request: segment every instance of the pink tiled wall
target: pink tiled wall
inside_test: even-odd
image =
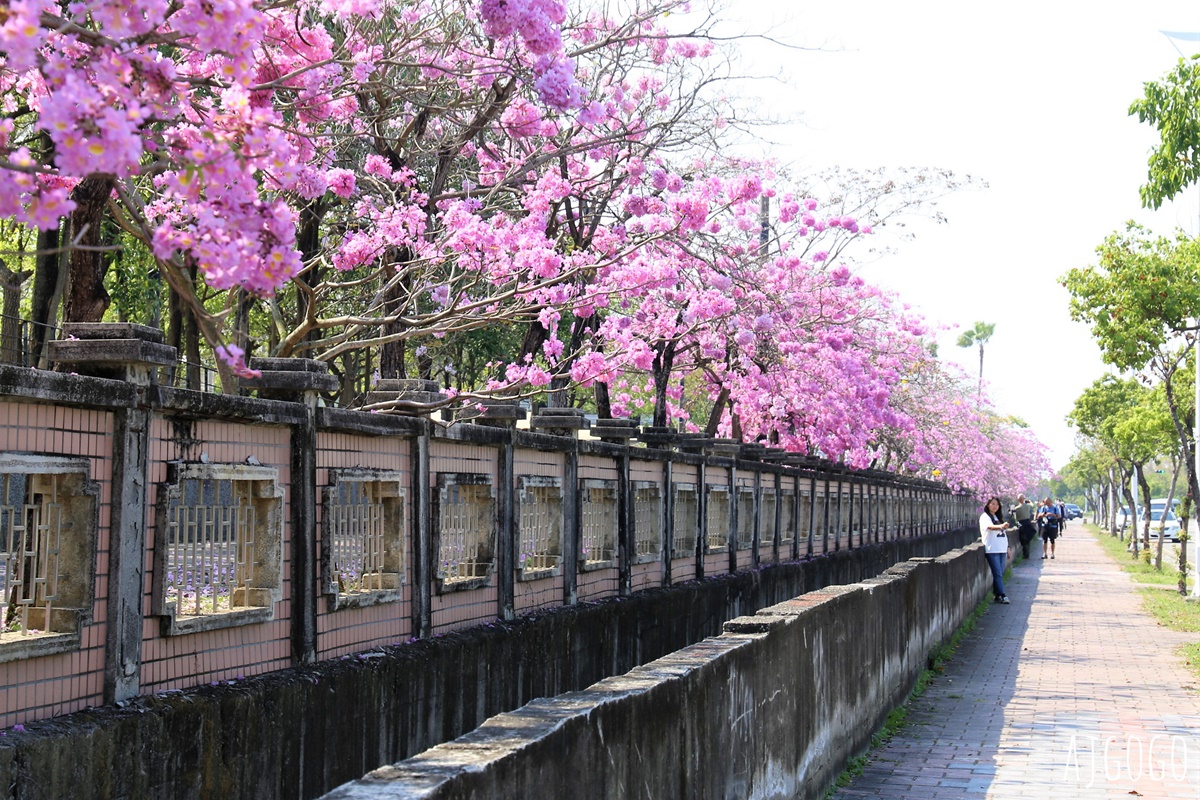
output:
[[[563,576],[556,576],[528,581],[514,580],[514,605],[515,613],[519,615],[536,609],[557,607],[563,604]]]
[[[457,629],[467,627],[498,619],[498,594],[493,575],[492,585],[481,588],[458,591],[451,591],[439,596],[435,591],[432,598],[432,630],[435,635]]]
[[[186,439],[168,417],[156,415],[152,422],[150,438],[150,481],[149,502],[151,510],[145,568],[142,684],[144,693],[183,688],[269,672],[290,666],[290,484],[290,431],[283,426],[207,420],[194,422]],[[244,464],[250,457],[278,471],[278,484],[283,493],[283,588],[281,601],[275,604],[273,621],[210,631],[163,637],[159,617],[152,616],[153,544],[156,535],[153,511],[161,484],[167,480],[167,463],[172,461]]]
[[[440,596],[434,591],[431,605],[432,627],[435,634],[494,620],[498,617],[498,595],[494,573],[489,586],[478,589],[448,592]],[[492,479],[494,493],[499,491],[496,482],[499,452],[496,448],[480,445],[437,440],[431,443],[430,455],[431,491],[437,492],[438,473],[464,473],[489,475]]]
[[[662,586],[664,569],[661,559],[655,561],[631,565],[631,591],[637,591]],[[652,482],[661,488],[664,480],[664,462],[631,459],[630,470],[630,482],[645,481]]]
[[[619,591],[619,571],[614,567],[579,573],[577,580],[577,596],[579,601],[594,600],[617,595]],[[594,479],[616,481],[618,477],[618,470],[615,462],[609,459],[591,455],[581,455],[578,464],[578,476],[580,480]]]
[[[291,438],[287,426],[211,420],[174,424],[170,414],[153,417],[150,434],[147,536],[145,563],[142,684],[144,693],[186,688],[290,667],[290,550]],[[240,465],[250,460],[276,469],[283,496],[283,590],[272,621],[206,632],[164,637],[152,605],[154,509],[170,461],[202,461]],[[112,413],[13,401],[0,401],[0,452],[87,457],[93,480],[100,485],[95,594],[90,623],[82,629],[82,647],[76,652],[0,664],[0,728],[75,711],[102,702],[111,505]],[[412,585],[405,581],[399,601],[331,612],[325,596],[317,600],[317,654],[322,660],[406,640],[412,636]],[[332,482],[332,470],[344,468],[384,469],[400,473],[410,509],[417,495],[412,486],[411,441],[404,437],[322,432],[317,443],[318,532],[323,488]],[[432,627],[435,634],[492,621],[499,612],[495,577],[490,586],[432,596]],[[431,489],[436,490],[438,473],[488,474],[496,484],[499,451],[494,447],[435,439],[431,445]],[[564,577],[514,582],[514,601],[517,614],[562,604]],[[514,476],[563,477],[565,456],[521,449],[515,454]],[[615,596],[619,589],[617,567],[581,572],[576,579],[581,602]],[[613,459],[586,454],[579,457],[578,478],[616,481],[618,470]],[[660,586],[664,565],[654,561],[630,566],[633,590]],[[663,483],[664,465],[659,461],[632,459],[630,480]],[[722,552],[703,556],[703,574],[713,576],[728,572],[728,553]],[[694,557],[672,560],[672,579],[679,583],[698,574]],[[814,553],[823,552],[822,480],[817,482]],[[697,483],[698,468],[676,463],[672,478],[675,483]],[[728,486],[728,471],[710,466],[706,479],[710,485]],[[807,492],[809,480],[785,478],[781,489]],[[412,579],[412,530],[406,532],[406,577]],[[763,564],[774,558],[769,540],[758,551]],[[751,551],[738,551],[739,569],[752,565]],[[739,473],[738,485],[754,486],[752,473]],[[799,548],[802,556],[808,549],[802,521]],[[831,500],[836,503],[837,483],[830,486]],[[320,536],[314,567],[319,570]],[[564,485],[564,494],[578,489]]]
[[[0,664],[0,728],[72,712],[102,703],[110,539],[111,483],[113,438],[113,417],[110,412],[3,400],[0,404],[0,452],[63,456],[84,456],[91,462],[90,478],[99,485],[94,595],[90,623],[81,629],[81,645],[78,651]],[[16,638],[20,634],[5,634],[0,641]]]
[[[719,552],[704,554],[704,576],[713,576],[728,573],[729,569],[729,555],[724,549]],[[727,468],[708,467],[706,471],[706,486],[728,487],[729,475]],[[730,503],[735,500],[731,496]]]
[[[561,574],[558,576],[529,581],[514,580],[514,612],[519,615],[536,609],[562,606],[564,579]],[[529,476],[551,477],[562,479],[564,475],[565,457],[562,453],[520,449],[514,455],[514,477]],[[566,487],[564,482],[563,488],[564,494],[575,489]],[[563,531],[568,529],[564,521]],[[566,570],[567,565],[563,564],[561,569]],[[519,513],[519,509],[514,508],[514,513]]]
[[[672,559],[671,568],[672,583],[679,583],[697,578],[696,561],[695,557]],[[675,464],[672,469],[672,484],[691,484],[695,487],[699,472],[695,466],[684,464]],[[669,538],[672,532],[668,530],[666,534]],[[674,492],[674,486],[669,490]],[[675,513],[678,514],[678,507]]]
[[[734,496],[736,502],[740,503],[742,489],[747,488],[753,491],[754,485],[754,476],[744,471],[739,471],[737,475],[737,490]],[[739,545],[737,552],[737,570],[750,569],[753,565],[753,554],[750,548],[743,548]],[[752,517],[747,521],[743,521],[742,514],[746,510],[739,505],[738,512],[739,542],[742,536],[753,536],[753,521]]]
[[[404,641],[412,636],[412,547],[411,522],[405,533],[405,582],[402,586],[400,600],[362,608],[349,607],[331,611],[327,597],[323,595],[317,600],[317,658],[323,659]],[[411,505],[415,499],[411,478],[411,440],[397,436],[372,436],[341,433],[323,432],[318,434],[317,450],[317,557],[314,566],[318,587],[322,586],[319,572],[324,489],[333,484],[333,470],[354,468],[387,470],[401,473],[401,484],[406,490],[405,520],[411,519]]]

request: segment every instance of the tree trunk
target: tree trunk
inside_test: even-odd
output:
[[[405,356],[406,340],[400,339],[382,345],[380,349],[380,376],[385,379],[406,377]],[[386,291],[382,304],[382,309],[385,316],[394,313],[402,306],[408,295],[408,288],[404,281],[400,281]],[[406,250],[394,260],[390,259],[384,270],[384,280],[389,283],[395,276],[399,265],[408,261],[408,255]],[[400,333],[402,329],[402,323],[396,322],[382,325],[382,332],[385,336]]]
[[[979,371],[978,382],[977,395],[981,395],[982,389],[982,377],[984,357],[984,347],[981,341],[979,345]]]
[[[69,260],[69,271],[63,318],[65,322],[100,322],[110,303],[110,298],[103,285],[104,276],[109,262],[98,249],[102,243],[102,222],[105,208],[113,188],[113,179],[106,177],[88,177],[79,183],[71,193],[71,198],[77,205],[71,216],[73,230],[79,238],[77,243],[83,247],[72,249]]]
[[[310,288],[320,284],[320,274],[316,259],[320,249],[320,227],[327,210],[327,204],[322,196],[306,204],[300,211],[300,223],[298,227],[296,245],[303,263],[311,266],[296,279]],[[297,312],[298,324],[305,325],[307,318],[313,311],[309,306],[309,295],[302,291],[297,291]],[[305,334],[303,342],[314,342],[321,332],[315,326]]]
[[[1150,538],[1151,512],[1150,506],[1151,494],[1149,484],[1144,474],[1145,470],[1144,465],[1138,467],[1138,486],[1141,491],[1143,501],[1142,510],[1143,519],[1142,524],[1142,535],[1144,558],[1148,564],[1150,560]]]
[[[1126,528],[1133,530],[1130,536],[1131,542],[1130,546],[1135,558],[1138,552],[1137,522],[1134,512],[1136,505],[1133,494],[1130,488],[1132,473],[1121,468],[1121,477],[1120,492],[1124,497],[1128,513],[1126,517],[1126,524],[1121,530],[1121,538],[1124,542]]]
[[[0,289],[3,295],[2,318],[0,318],[0,362],[17,365],[24,365],[26,355],[22,352],[20,332],[21,323],[20,316],[21,285],[31,274],[27,271],[12,272],[0,257]]]
[[[184,318],[183,303],[176,292],[168,288],[168,321],[167,344],[174,348],[177,354],[182,352]],[[167,368],[165,384],[172,387],[176,386],[178,363]]]
[[[1190,426],[1186,422],[1180,412],[1178,401],[1175,394],[1173,382],[1175,370],[1171,369],[1165,373],[1163,383],[1165,395],[1169,412],[1184,452],[1184,464],[1188,490],[1193,498],[1200,498],[1200,476],[1197,475],[1195,443]]]
[[[717,398],[714,402],[705,430],[706,436],[715,436],[718,431],[721,418],[725,407],[728,402],[730,394],[728,387],[722,386]]]
[[[593,385],[594,396],[597,410],[597,415],[599,419],[612,419],[611,402],[608,384],[597,380]]]
[[[61,241],[60,229],[39,232],[37,239],[37,252],[31,302],[31,311],[30,354],[32,366],[44,366],[39,363],[46,343],[51,338],[49,332],[53,329],[55,313],[53,301],[59,281],[60,263],[62,256],[58,251]]]
[[[1159,526],[1159,537],[1156,549],[1155,562],[1155,570],[1162,572],[1162,557],[1165,535],[1165,526],[1172,507],[1180,470],[1180,465],[1177,459],[1173,459],[1172,481],[1169,488],[1163,513]]]
[[[202,389],[201,382],[200,337],[199,325],[192,310],[185,305],[183,310],[185,323],[184,330],[185,339],[184,344],[186,355],[186,372],[187,388],[198,391]],[[191,265],[187,273],[194,287],[197,277],[197,270],[195,265]]]
[[[655,398],[652,424],[656,427],[664,428],[668,426],[668,400],[667,393],[673,369],[676,346],[676,340],[671,340],[656,348],[656,353],[652,367],[652,372],[655,388]]]
[[[1185,493],[1181,506],[1180,523],[1181,527],[1178,565],[1179,571],[1178,590],[1181,595],[1187,595],[1187,586],[1186,582],[1188,573],[1187,546],[1189,539],[1189,519],[1191,515],[1192,497],[1189,493]]]

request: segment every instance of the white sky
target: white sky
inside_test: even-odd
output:
[[[803,115],[803,122],[769,134],[786,145],[772,154],[806,172],[828,167],[928,166],[946,168],[986,180],[990,188],[956,194],[938,204],[949,224],[910,223],[916,239],[897,243],[895,253],[860,268],[864,278],[894,290],[933,322],[967,328],[977,319],[998,324],[983,367],[998,411],[1024,417],[1050,449],[1053,467],[1063,467],[1074,449],[1074,436],[1063,420],[1079,393],[1106,370],[1085,325],[1069,321],[1068,293],[1055,280],[1070,268],[1092,263],[1096,246],[1131,217],[1165,235],[1178,226],[1197,234],[1197,191],[1154,214],[1141,209],[1138,194],[1155,131],[1126,115],[1129,104],[1140,95],[1143,81],[1160,79],[1180,56],[1160,30],[1200,31],[1200,1],[1146,0],[1134,4],[1015,0],[989,6],[957,0],[886,0],[798,5],[792,0],[732,0],[728,14],[749,30],[772,30],[775,37],[823,50],[799,52],[756,44],[744,51],[748,67],[759,74],[785,73],[785,85],[756,84],[752,90],[785,113]],[[978,352],[955,347],[958,329],[939,336],[939,355],[976,374]]]

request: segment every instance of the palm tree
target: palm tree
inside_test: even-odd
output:
[[[968,348],[977,345],[979,349],[979,382],[977,394],[981,394],[982,384],[982,375],[985,343],[989,341],[994,332],[996,324],[977,321],[972,328],[968,329],[961,334],[957,341],[959,347]]]

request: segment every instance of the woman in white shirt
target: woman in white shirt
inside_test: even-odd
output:
[[[993,497],[984,505],[984,510],[979,519],[980,534],[985,547],[985,555],[993,576],[993,589],[995,602],[1005,604],[1010,602],[1005,592],[1003,577],[1008,550],[1007,532],[1011,526],[1002,519],[1000,498]]]

